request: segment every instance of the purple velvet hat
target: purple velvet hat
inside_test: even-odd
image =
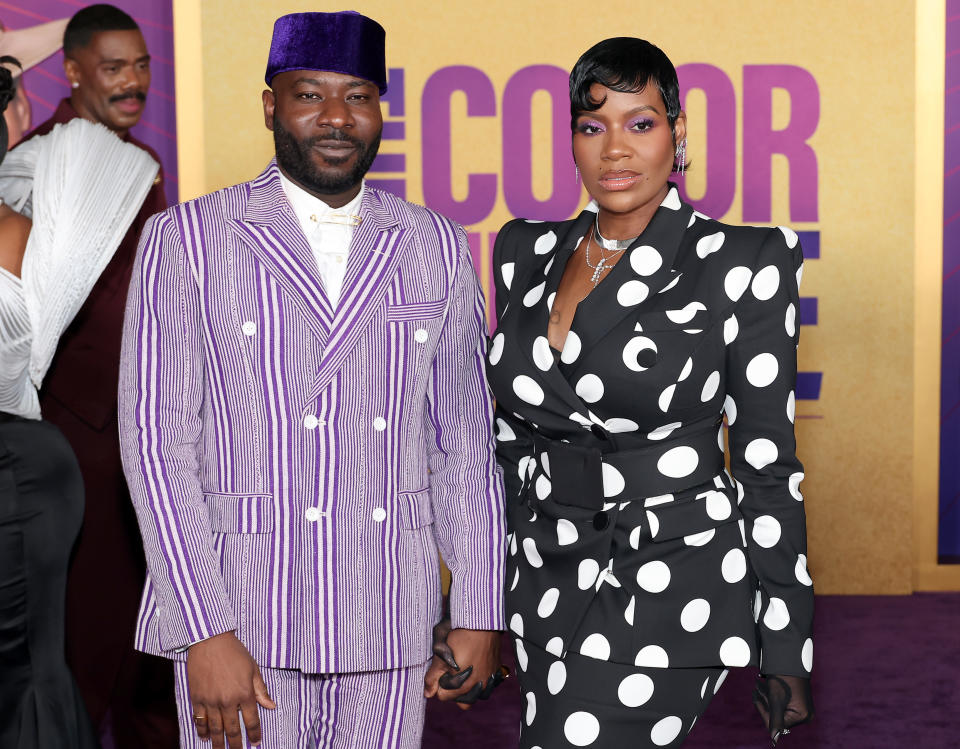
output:
[[[385,61],[385,30],[377,22],[354,11],[344,11],[331,13],[315,12],[292,13],[278,18],[275,23],[265,78],[268,86],[277,74],[293,70],[319,70],[354,75],[377,84],[381,95],[387,92]]]

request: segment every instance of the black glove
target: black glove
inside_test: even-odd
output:
[[[433,654],[439,658],[451,668],[456,671],[460,670],[451,648],[447,645],[447,639],[452,629],[451,618],[445,617],[436,624],[433,629],[433,639],[432,650]]]
[[[440,676],[438,682],[440,687],[447,690],[458,690],[472,674],[473,666],[469,666],[461,671],[457,663],[452,650],[447,643],[447,638],[452,630],[451,619],[447,617],[438,622],[433,629],[433,654],[457,673],[446,673]],[[466,693],[458,697],[454,701],[472,705],[477,699],[488,699],[496,687],[509,676],[509,669],[502,665],[497,671],[488,678],[485,685],[479,681]]]
[[[772,747],[776,747],[778,741],[781,736],[790,733],[791,728],[812,720],[814,711],[809,678],[783,675],[766,675],[758,678],[753,694],[753,701],[761,715],[770,734]]]

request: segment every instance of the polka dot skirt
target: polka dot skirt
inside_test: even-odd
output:
[[[522,692],[520,749],[561,749],[576,747],[644,749],[648,747],[676,747],[681,745],[723,683],[728,672],[719,668],[666,669],[605,663],[592,658],[573,654],[561,659],[532,644],[517,639],[518,673]]]

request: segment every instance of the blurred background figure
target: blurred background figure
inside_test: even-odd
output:
[[[0,55],[13,57],[22,65],[22,69],[14,66],[9,66],[13,76],[13,96],[4,112],[8,137],[7,148],[13,148],[30,128],[32,123],[32,111],[23,82],[23,73],[61,49],[64,31],[69,19],[65,18],[27,28],[12,30],[6,29],[0,20]]]
[[[60,429],[42,418],[38,390],[54,356],[59,339],[118,246],[152,184],[159,166],[146,152],[120,141],[109,129],[78,119],[7,153],[5,120],[0,119],[0,242],[0,745],[28,749],[93,749],[97,743],[93,727],[65,659],[65,595],[69,557],[80,528],[84,504],[83,481],[75,455]],[[16,59],[0,56],[0,112],[14,97]]]
[[[178,745],[172,668],[168,662],[133,650],[134,625],[145,576],[143,550],[120,462],[116,410],[121,330],[124,306],[139,236],[147,218],[166,207],[161,168],[121,242],[72,323],[63,334],[40,395],[44,418],[58,426],[74,450],[81,470],[87,498],[81,531],[70,567],[67,585],[66,644],[67,658],[96,729],[112,735],[118,747],[168,748]],[[104,125],[125,142],[147,153],[159,164],[159,155],[129,133],[143,115],[151,82],[150,55],[138,25],[132,17],[112,5],[100,4],[81,8],[68,22],[63,35],[64,71],[70,90],[52,115],[23,140],[49,133],[57,126],[79,118]]]

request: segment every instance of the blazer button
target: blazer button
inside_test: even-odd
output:
[[[381,417],[376,417],[373,421],[373,426],[376,431],[385,431],[387,424],[385,419]]]
[[[428,330],[421,328],[415,331],[414,336],[415,341],[419,343],[425,343],[428,339]]]
[[[309,507],[305,512],[305,517],[307,521],[312,522],[316,522],[320,519],[321,515],[321,511],[316,507]]]
[[[601,511],[596,513],[593,518],[593,526],[596,531],[601,531],[607,528],[609,524],[609,515],[605,512]]]
[[[255,335],[257,331],[257,327],[255,322],[251,321],[247,321],[242,324],[241,329],[243,334],[249,337],[251,337]]]
[[[305,416],[303,420],[303,426],[306,428],[311,430],[316,429],[319,424],[319,420],[314,414],[310,414]]]
[[[383,522],[386,518],[387,514],[385,509],[381,507],[378,507],[373,510],[372,515],[373,520],[378,523]]]

